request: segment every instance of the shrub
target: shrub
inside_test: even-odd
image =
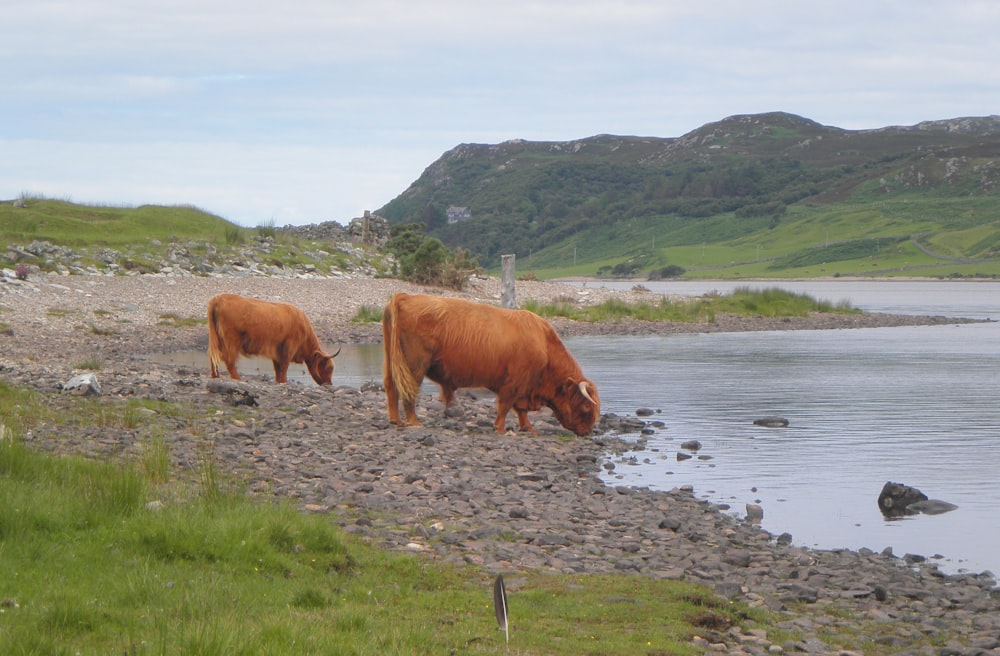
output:
[[[18,263],[15,269],[15,275],[18,280],[25,281],[27,280],[30,274],[30,268],[27,264],[23,263]]]
[[[457,248],[453,251],[448,249],[439,239],[424,235],[425,224],[416,223],[394,226],[390,231],[390,238],[386,249],[396,255],[399,263],[399,274],[402,279],[421,284],[442,286],[458,290],[463,289],[468,277],[478,269],[477,263],[465,249]]]
[[[230,245],[241,245],[245,243],[245,235],[243,229],[234,225],[232,226],[227,226],[225,232],[226,243]]]
[[[352,318],[352,322],[359,323],[380,323],[382,320],[383,308],[379,306],[364,304],[358,308],[356,315]]]
[[[652,281],[670,278],[674,278],[682,276],[686,271],[684,268],[678,265],[669,265],[650,271],[648,279]]]

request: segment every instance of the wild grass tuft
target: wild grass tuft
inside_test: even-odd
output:
[[[117,335],[118,331],[112,328],[101,326],[92,322],[88,325],[90,333],[95,335],[102,336],[110,336]]]
[[[92,355],[81,361],[74,364],[73,366],[75,369],[95,371],[103,370],[104,364],[100,357],[96,355]]]
[[[351,321],[357,323],[380,323],[382,319],[383,309],[381,306],[365,305],[360,306],[356,314],[352,317]]]
[[[746,315],[753,314],[770,317],[793,316],[805,316],[811,313],[857,313],[861,311],[854,308],[846,300],[835,304],[825,300],[819,300],[807,294],[795,293],[776,287],[761,289],[755,289],[748,287],[739,287],[717,301],[722,311]]]
[[[207,318],[199,316],[197,317],[181,317],[174,313],[165,313],[159,315],[158,325],[173,327],[189,327],[207,324]]]
[[[246,239],[244,230],[238,226],[234,225],[227,225],[225,228],[225,240],[228,245],[241,245],[245,243]]]
[[[162,484],[169,481],[171,470],[171,451],[165,440],[161,429],[157,427],[146,436],[143,443],[141,453],[141,468],[145,476],[154,484]]]
[[[274,239],[277,235],[276,223],[273,218],[269,220],[261,223],[255,229],[258,236],[264,238],[269,238]]]

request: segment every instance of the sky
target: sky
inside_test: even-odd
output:
[[[954,117],[1000,115],[1000,3],[993,0],[755,0],[504,0],[365,0],[5,0],[0,15],[0,201],[35,195],[100,205],[192,205],[247,227],[348,221],[391,202],[445,152],[462,143],[499,143],[507,140],[568,141],[600,134],[675,137],[731,115],[784,111],[844,129],[871,129]]]

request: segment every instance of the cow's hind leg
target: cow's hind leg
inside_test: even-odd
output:
[[[399,415],[399,395],[398,390],[391,376],[386,374],[383,381],[386,397],[389,419],[390,423],[401,426],[404,425]]]
[[[420,422],[416,415],[415,404],[415,400],[403,399],[402,403],[404,412],[405,424],[409,426],[421,426]]]

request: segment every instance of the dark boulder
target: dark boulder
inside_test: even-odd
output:
[[[934,515],[948,512],[957,508],[955,504],[939,500],[930,499],[918,489],[898,483],[886,482],[878,498],[878,505],[882,513],[888,517],[896,517],[921,513]]]

